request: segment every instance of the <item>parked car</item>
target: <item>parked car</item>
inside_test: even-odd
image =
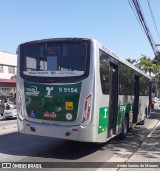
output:
[[[17,109],[15,107],[14,109],[10,109],[6,110],[5,108],[4,112],[4,116],[3,114],[4,119],[15,118],[17,118]]]
[[[160,101],[160,99],[156,97],[155,97],[151,99],[155,102],[153,103],[159,103]]]
[[[1,92],[0,97],[0,121],[4,120],[6,118],[15,118],[17,117],[16,102],[15,98],[9,97],[11,96],[6,96],[6,93],[5,96],[3,92],[3,95]]]

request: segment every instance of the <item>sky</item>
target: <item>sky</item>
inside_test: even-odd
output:
[[[146,36],[129,5],[128,0],[25,0],[0,0],[0,51],[5,51],[11,53],[16,53],[16,50],[19,44],[29,41],[50,38],[68,37],[93,38],[101,42],[115,53],[124,58],[139,59],[143,55],[144,55],[153,59],[154,55],[153,51]],[[139,0],[147,23],[149,27],[156,44],[160,44],[160,38],[157,33],[147,4],[147,0]],[[157,26],[160,32],[160,0],[150,0],[152,10]]]

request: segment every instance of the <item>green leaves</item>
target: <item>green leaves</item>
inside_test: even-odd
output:
[[[132,59],[130,58],[126,59],[126,60],[138,68],[146,73],[149,73],[150,76],[154,75],[155,77],[159,72],[160,74],[160,67],[156,61],[155,60],[151,60],[150,58],[146,56],[143,56],[139,58],[139,60]]]

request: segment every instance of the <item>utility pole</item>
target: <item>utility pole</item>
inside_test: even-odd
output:
[[[160,51],[157,51],[155,57],[155,59],[160,66]],[[156,48],[158,46],[160,46],[160,44],[156,44]]]

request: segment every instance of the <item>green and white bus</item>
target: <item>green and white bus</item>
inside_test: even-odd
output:
[[[93,39],[79,38],[53,38],[28,42],[19,45],[18,49],[17,82],[17,100],[18,126],[19,132],[27,134],[60,138],[70,140],[88,142],[104,142],[120,134],[124,138],[129,128],[138,123],[144,123],[144,120],[148,114],[149,109],[150,85],[150,77],[122,58],[116,55],[107,48],[101,43]]]

